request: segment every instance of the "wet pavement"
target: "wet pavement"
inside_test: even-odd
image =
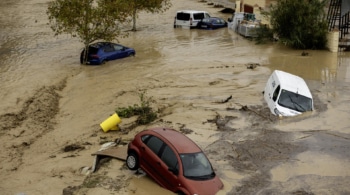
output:
[[[79,55],[83,44],[66,34],[55,38],[47,25],[46,8],[47,0],[0,1],[0,58],[0,93],[2,102],[0,106],[0,141],[2,149],[0,153],[0,190],[5,194],[59,194],[69,186],[80,186],[75,194],[170,194],[146,176],[138,176],[126,169],[123,163],[117,160],[106,162],[98,172],[88,177],[80,173],[80,167],[91,166],[93,159],[91,154],[97,151],[102,141],[112,141],[119,137],[128,142],[138,131],[151,126],[169,126],[179,130],[193,130],[189,135],[207,154],[218,174],[225,184],[222,194],[346,194],[350,193],[348,182],[350,178],[350,121],[350,84],[350,53],[308,50],[309,56],[301,56],[302,51],[289,49],[277,44],[258,45],[240,36],[228,29],[220,29],[211,31],[203,30],[173,29],[174,12],[181,9],[203,9],[214,15],[228,19],[228,15],[220,13],[220,9],[194,0],[176,0],[167,12],[158,15],[142,13],[137,22],[138,32],[132,32],[128,38],[121,39],[120,43],[135,48],[137,53],[135,57],[109,62],[102,66],[87,66],[79,64]],[[315,111],[295,117],[278,119],[270,114],[263,100],[261,93],[268,77],[275,68],[303,77],[307,83],[315,100]],[[155,99],[154,108],[159,111],[159,120],[149,125],[136,127],[128,132],[116,131],[105,133],[98,126],[118,107],[127,106],[138,103],[138,89],[146,89],[148,95]],[[82,145],[84,149],[67,153],[60,150],[73,142]],[[96,178],[101,184],[87,188],[87,178]],[[133,119],[122,119],[121,127],[125,129],[131,124]],[[259,63],[258,67],[252,70],[245,66],[250,63]],[[222,103],[230,95],[230,101]]]

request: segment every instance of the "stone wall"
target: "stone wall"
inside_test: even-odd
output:
[[[327,48],[332,52],[338,52],[339,42],[339,32],[338,30],[334,30],[334,31],[328,33],[327,38]]]

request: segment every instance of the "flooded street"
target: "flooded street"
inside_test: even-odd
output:
[[[109,62],[100,66],[80,65],[79,57],[83,44],[68,35],[55,36],[47,24],[46,8],[48,0],[1,0],[0,5],[0,83],[1,98],[0,111],[0,190],[3,195],[24,194],[60,194],[69,187],[77,194],[135,194],[139,195],[172,194],[158,185],[151,179],[128,170],[122,161],[113,159],[102,164],[98,171],[87,176],[80,171],[82,167],[92,166],[94,158],[91,154],[100,149],[102,143],[120,138],[127,143],[138,132],[149,127],[164,126],[185,132],[205,151],[225,186],[220,194],[315,194],[337,195],[350,194],[350,52],[308,51],[309,56],[301,56],[302,51],[289,49],[277,44],[257,45],[228,29],[206,30],[173,29],[174,12],[183,9],[207,10],[211,15],[227,19],[229,15],[221,13],[221,9],[193,0],[173,0],[169,10],[161,14],[140,13],[137,23],[138,30],[119,42],[136,50],[136,56]],[[270,73],[276,69],[286,71],[304,78],[310,89],[315,101],[315,111],[291,118],[277,118],[270,113],[261,95]],[[122,119],[121,131],[102,132],[99,124],[111,115],[117,107],[127,107],[139,103],[139,90],[146,90],[146,94],[154,100],[152,107],[158,111],[158,119],[149,125],[139,126],[129,129],[136,118]],[[82,147],[66,153],[63,148],[75,144]],[[247,69],[249,63],[260,64],[254,69]],[[228,102],[222,101],[232,96]]]

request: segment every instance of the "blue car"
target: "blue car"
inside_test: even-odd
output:
[[[227,23],[224,19],[216,17],[211,17],[209,18],[204,18],[198,23],[197,28],[204,29],[216,29],[220,28],[227,27]]]
[[[136,51],[132,48],[127,47],[119,44],[108,42],[99,42],[89,45],[89,47],[88,52],[85,52],[85,49],[81,52],[80,61],[82,65],[84,62],[84,55],[88,55],[86,64],[97,65],[103,64],[108,61],[114,60],[135,55]]]

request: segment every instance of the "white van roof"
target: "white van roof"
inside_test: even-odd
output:
[[[180,11],[176,11],[179,12],[192,13],[209,13],[206,11],[192,10],[178,10]]]
[[[276,74],[278,80],[283,88],[289,91],[300,94],[307,97],[312,98],[311,92],[310,91],[307,85],[304,80],[300,77],[283,71],[277,70],[275,70],[273,74]]]

